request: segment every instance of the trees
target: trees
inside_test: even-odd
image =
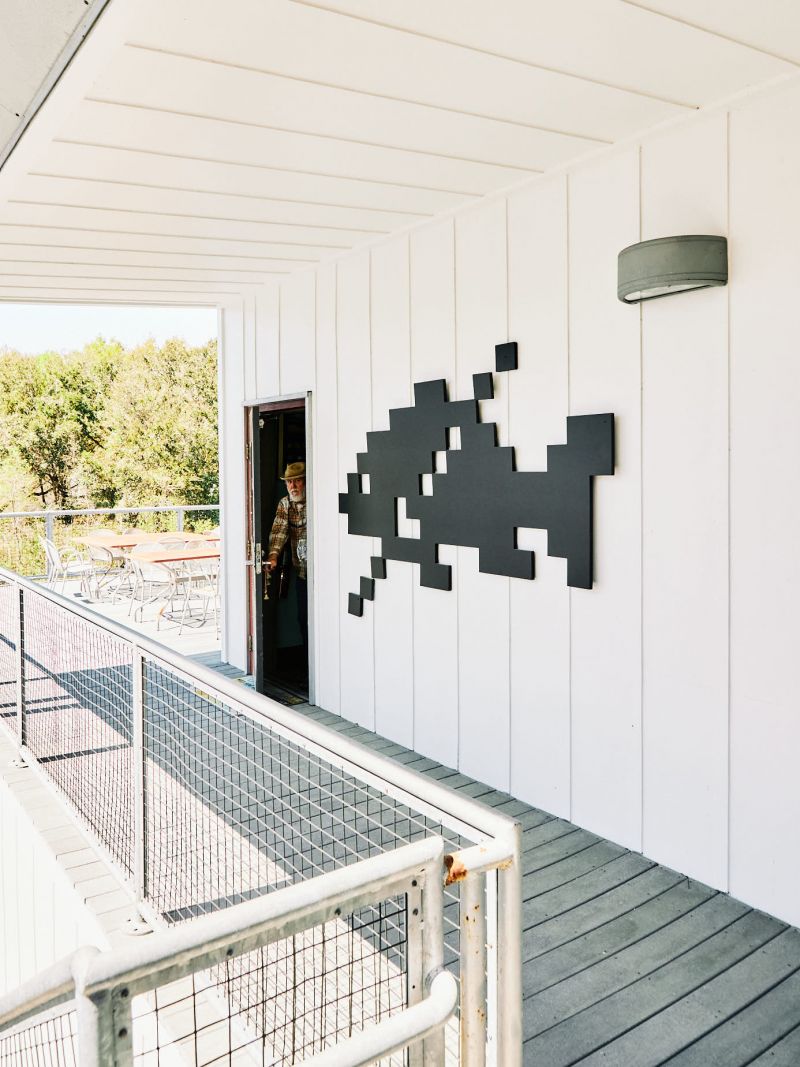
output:
[[[171,340],[159,348],[152,341],[127,352],[118,343],[96,340],[79,352],[62,355],[49,352],[34,358],[7,351],[0,354],[0,510],[218,502],[216,371],[216,341],[200,348],[189,348],[180,340]]]
[[[151,341],[129,353],[119,364],[113,390],[105,403],[106,434],[102,448],[91,453],[90,462],[95,498],[114,496],[113,504],[218,503],[219,495],[216,358],[216,341],[207,347],[188,349],[181,341],[171,340],[159,348]]]

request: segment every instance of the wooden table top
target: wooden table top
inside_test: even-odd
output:
[[[218,560],[220,556],[219,548],[210,547],[206,549],[194,551],[179,548],[142,553],[138,553],[133,557],[136,561],[151,563],[170,563],[205,560]]]
[[[82,536],[74,537],[73,541],[78,544],[109,548],[128,549],[140,544],[151,544],[156,545],[163,541],[167,535],[160,533],[141,533],[121,534],[113,531],[106,533],[95,533]],[[219,533],[207,533],[205,534],[185,532],[174,534],[176,540],[181,539],[185,541],[206,541],[218,543],[220,538]]]

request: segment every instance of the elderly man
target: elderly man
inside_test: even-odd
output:
[[[282,479],[286,485],[289,494],[279,501],[270,534],[266,567],[270,572],[274,571],[287,540],[290,541],[292,560],[295,571],[297,599],[297,614],[304,646],[307,646],[307,554],[305,480],[305,463],[295,462],[287,465]]]

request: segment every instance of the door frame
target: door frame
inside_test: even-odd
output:
[[[245,565],[247,572],[247,643],[248,671],[255,678],[258,668],[263,672],[264,654],[264,639],[257,607],[263,594],[263,560],[267,554],[264,539],[268,537],[268,531],[261,530],[261,559],[256,560],[256,509],[261,507],[260,479],[260,457],[254,447],[257,420],[262,413],[296,409],[303,403],[305,419],[307,540],[308,548],[307,575],[308,603],[308,673],[309,703],[315,703],[316,685],[316,623],[314,573],[315,556],[314,547],[313,441],[312,432],[312,391],[296,393],[244,402],[246,495],[246,554]],[[260,482],[256,488],[256,476]]]

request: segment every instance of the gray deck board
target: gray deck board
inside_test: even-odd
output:
[[[728,1006],[733,1014],[726,1021],[709,1031],[704,1027],[704,1036],[668,1062],[675,1067],[704,1067],[709,1063],[725,1063],[731,1067],[744,1067],[784,1038],[795,1027],[797,1019],[797,1005],[800,1000],[800,972],[795,972],[742,1009],[732,999]],[[681,1040],[685,1038],[689,1023],[687,1007],[683,1004],[674,1006],[675,1014],[681,1013]],[[794,1064],[800,1063],[800,1047],[796,1046],[794,1052]]]
[[[552,986],[603,961],[614,954],[670,924],[716,895],[715,891],[701,885],[681,880],[639,906],[623,912],[611,921],[527,961],[524,972],[524,994],[526,998],[548,989]]]
[[[631,1062],[631,1055],[636,1055],[642,1067],[655,1067],[686,1046],[687,1042],[708,1031],[718,1020],[721,1011],[731,1016],[747,1007],[752,998],[774,988],[776,983],[800,968],[800,934],[794,929],[780,934],[712,980],[627,1034],[608,1048],[586,1060],[586,1064],[603,1064],[607,1067],[624,1067]],[[773,921],[757,913],[750,913],[761,927]],[[744,946],[738,945],[736,950],[740,953]]]
[[[571,977],[552,986],[535,997],[526,1012],[524,1030],[526,1037],[532,1037],[632,983],[632,976],[644,977],[671,961],[689,948],[698,945],[735,922],[747,910],[743,904],[733,908],[731,901],[719,894],[676,921]]]
[[[800,1025],[798,1025],[785,1036],[756,1058],[750,1061],[753,1067],[796,1067],[800,1062]],[[714,1061],[707,1060],[706,1063]]]
[[[609,1067],[745,1067],[800,1067],[800,932],[725,895],[585,830],[321,709],[306,705],[296,710],[400,763],[516,819],[522,826],[523,906],[523,1030],[525,1067],[565,1067],[575,1064]]]
[[[661,1012],[734,964],[747,957],[775,938],[775,923],[759,913],[750,912],[733,924],[687,952],[608,997],[603,998],[543,1033],[525,1042],[525,1063],[544,1063],[551,1067],[566,1067],[577,1062],[596,1063],[635,1063],[640,1067],[654,1061],[644,1058],[651,1051],[642,1046],[642,1038],[626,1037],[615,1052],[603,1047],[620,1038],[635,1027]],[[669,1056],[664,1056],[655,1063],[663,1062]]]

